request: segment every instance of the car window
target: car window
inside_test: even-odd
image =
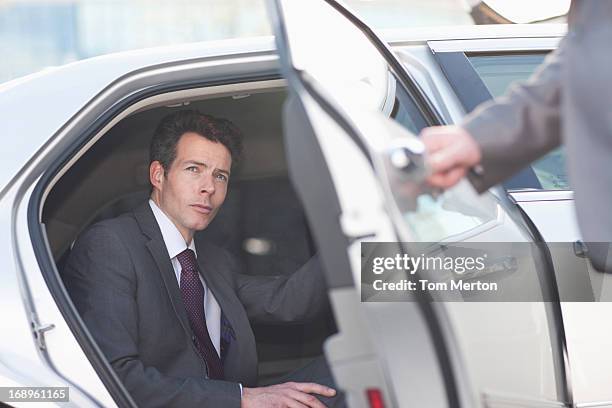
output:
[[[395,200],[402,211],[403,220],[407,225],[416,240],[422,242],[437,242],[472,230],[497,218],[497,206],[488,193],[478,197],[467,184],[463,183],[439,196],[434,197],[428,192],[424,192],[417,197],[414,205],[403,205],[407,200],[411,201],[410,192],[406,193],[402,192],[402,183],[400,179],[392,188]],[[395,91],[395,103],[391,116],[395,121],[417,136],[427,123],[416,103],[401,86],[396,86]]]
[[[417,197],[416,206],[403,212],[404,221],[409,227],[414,239],[419,242],[435,242],[463,237],[464,234],[473,235],[469,233],[478,231],[480,226],[496,219],[498,212],[498,206],[489,192],[479,197],[467,183],[460,183],[455,187],[446,191],[437,198],[425,192]],[[396,195],[396,202],[402,199]]]
[[[516,81],[525,81],[545,59],[545,53],[531,53],[529,54],[481,55],[468,55],[469,60],[476,71],[493,97],[499,96],[505,93],[509,86]],[[531,165],[540,184],[542,189],[549,190],[561,190],[570,189],[566,168],[564,147],[559,147]]]

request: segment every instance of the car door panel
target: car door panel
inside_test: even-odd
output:
[[[571,245],[581,240],[575,217],[573,198],[565,173],[563,151],[559,150],[538,161],[504,185],[509,195],[536,229],[536,233],[545,241],[551,243],[562,242],[568,244],[562,246],[555,244],[549,245],[558,283],[561,299],[603,300],[608,296],[610,284],[608,275],[598,273],[589,266],[587,275],[560,273],[568,267],[568,262],[580,262]],[[430,42],[430,47],[464,109],[469,112],[480,103],[500,94],[512,80],[525,80],[543,58],[544,53],[556,47],[559,38],[536,38]],[[610,376],[602,372],[602,367],[609,366],[612,353],[605,352],[607,340],[612,334],[612,326],[603,315],[609,314],[609,303],[582,302],[561,302],[561,308],[567,347],[570,386],[576,403],[585,403],[610,400],[612,396],[609,390]],[[492,58],[507,58],[506,64],[508,68],[497,75]],[[461,87],[460,80],[469,77],[476,85],[472,88]],[[525,61],[524,65],[511,62],[522,57]],[[601,350],[597,354],[592,350]]]
[[[503,367],[508,367],[508,371],[498,370],[492,377],[486,364],[490,359],[485,350],[472,348],[468,354],[475,357],[467,363],[477,380],[479,386],[486,384],[486,388],[490,390],[496,388],[495,395],[487,397],[492,400],[499,397],[501,402],[505,391],[524,397],[529,395],[534,403],[550,400],[569,401],[570,395],[570,385],[566,377],[565,350],[564,338],[558,335],[559,330],[563,328],[559,305],[554,306],[522,308],[517,305],[507,305],[504,310],[503,306],[495,316],[482,315],[488,319],[479,322],[489,327],[488,336],[493,339],[497,333],[498,350],[503,350],[505,357],[496,357],[504,361]],[[498,43],[494,40],[478,40],[429,42],[428,52],[424,53],[420,45],[398,46],[397,53],[407,69],[412,70],[421,78],[422,85],[430,94],[433,99],[444,105],[453,118],[461,118],[457,113],[465,109],[461,104],[460,95],[455,94],[443,68],[439,65],[441,59],[454,64],[452,69],[456,69],[456,61],[467,65],[469,62],[457,44],[481,52],[489,45]],[[514,381],[521,368],[516,363],[526,354],[532,355],[530,361],[538,361],[539,367],[546,374],[535,375],[534,370],[522,372],[521,377],[527,381]],[[470,66],[471,71],[457,76],[457,80],[465,89],[472,90],[474,84],[478,84],[481,90],[489,92]],[[457,312],[455,318],[459,327],[471,327],[474,322],[469,319],[475,315],[467,311],[472,305],[453,305]],[[530,333],[520,345],[509,340],[504,331],[516,324],[517,333],[525,334]],[[469,331],[457,330],[460,339],[467,345],[478,343],[470,335]],[[521,214],[516,212],[515,203],[509,202],[504,206],[505,211],[517,213],[515,223],[524,224]],[[495,236],[482,235],[482,240],[500,241],[513,240],[503,232]],[[550,47],[549,43],[556,44],[557,40],[553,38],[547,40],[545,46]],[[520,39],[521,43],[530,42],[530,39]],[[547,327],[546,334],[542,334],[542,327]],[[465,306],[466,313],[462,314],[462,308]],[[504,315],[508,318],[494,319]],[[529,323],[523,326],[522,319]],[[435,48],[433,54],[430,47]]]

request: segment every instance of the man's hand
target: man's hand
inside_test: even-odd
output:
[[[336,394],[335,390],[326,386],[314,383],[308,383],[289,382],[265,387],[249,388],[243,388],[241,408],[257,408],[261,407],[288,408],[302,408],[306,407],[315,408],[325,408],[324,404],[311,394],[318,394],[327,397],[332,397]]]
[[[427,156],[427,163],[431,169],[431,173],[427,180],[429,184],[435,187],[446,189],[452,187],[462,179],[472,167],[476,166],[481,161],[481,151],[479,146],[469,133],[459,126],[438,126],[423,129],[421,133],[421,139],[425,145]]]

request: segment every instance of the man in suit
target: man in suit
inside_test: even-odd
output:
[[[192,111],[181,111],[163,118],[151,141],[149,177],[152,188],[150,199],[132,212],[93,225],[78,238],[63,273],[64,280],[74,302],[97,343],[136,402],[143,407],[225,407],[304,406],[322,408],[323,404],[313,396],[334,397],[335,391],[328,386],[307,382],[291,382],[265,387],[255,387],[257,379],[257,358],[254,336],[248,319],[260,322],[287,322],[311,319],[326,306],[327,297],[319,260],[315,257],[289,277],[254,277],[241,274],[237,263],[226,251],[195,238],[195,232],[205,229],[214,218],[225,199],[232,166],[241,151],[240,133],[231,122]],[[316,367],[309,372],[317,376],[326,371]]]
[[[610,108],[612,97],[612,79],[609,74],[610,55],[607,51],[612,41],[612,2],[593,0],[572,1],[568,19],[568,33],[557,49],[548,56],[543,64],[525,84],[516,84],[502,97],[484,104],[467,116],[461,126],[444,126],[424,129],[422,136],[429,156],[428,162],[432,172],[428,181],[435,187],[449,188],[465,176],[471,168],[477,170],[470,179],[480,193],[503,180],[564,142],[567,153],[568,171],[575,193],[577,217],[584,240],[591,243],[589,253],[594,266],[601,270],[611,270],[610,260],[606,261],[608,243],[612,242],[612,216],[608,208],[611,200],[612,173],[610,162],[612,158],[612,116]],[[603,247],[592,243],[604,243]]]

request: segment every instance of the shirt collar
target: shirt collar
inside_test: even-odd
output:
[[[155,218],[161,230],[163,240],[166,246],[166,247],[171,260],[187,248],[192,249],[197,256],[197,254],[193,238],[188,246],[187,246],[182,235],[174,224],[162,210],[157,205],[152,199],[149,199],[149,204],[153,212]]]

